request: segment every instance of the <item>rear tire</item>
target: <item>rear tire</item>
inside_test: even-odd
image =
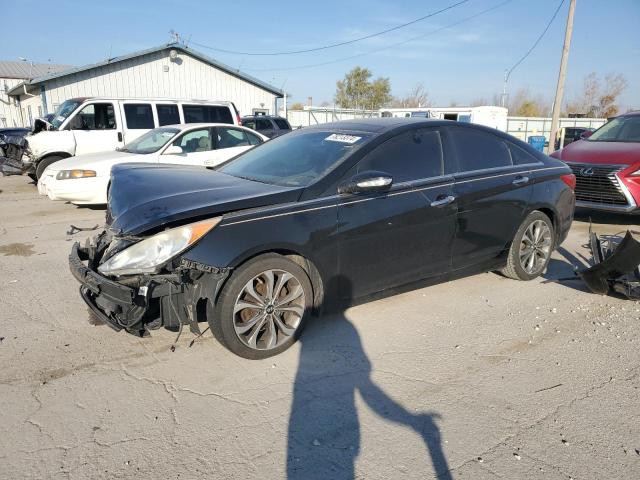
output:
[[[50,156],[41,160],[38,164],[36,168],[36,177],[38,181],[41,178],[46,168],[52,164],[56,162],[65,158],[61,156]]]
[[[208,321],[214,335],[224,346],[237,355],[247,359],[264,359],[281,353],[297,341],[312,310],[313,298],[313,289],[307,273],[301,266],[286,257],[276,254],[265,254],[250,260],[235,270],[223,288],[214,306],[208,301]]]
[[[546,270],[555,246],[555,233],[553,224],[547,215],[537,210],[530,213],[522,223],[515,235],[508,254],[507,265],[500,271],[504,275],[513,279],[525,281],[531,280],[539,276]]]

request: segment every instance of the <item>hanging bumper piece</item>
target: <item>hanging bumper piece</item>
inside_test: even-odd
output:
[[[618,243],[612,238],[599,237],[590,227],[589,236],[589,243],[593,258],[594,265],[578,273],[589,288],[595,293],[606,295],[612,290],[633,300],[640,300],[640,233],[628,230],[622,240]]]

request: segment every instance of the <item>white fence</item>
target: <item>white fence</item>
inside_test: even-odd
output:
[[[380,117],[380,110],[364,110],[312,107],[305,107],[305,110],[288,110],[287,119],[294,129],[307,126],[343,120],[362,118]],[[551,118],[535,117],[524,117],[508,116],[506,132],[526,142],[530,135],[543,135],[549,140],[551,126]],[[559,128],[566,127],[576,127],[597,128],[604,124],[607,120],[603,118],[560,118]],[[281,115],[285,112],[281,111]]]
[[[531,117],[513,117],[507,117],[507,133],[508,133],[526,142],[529,136],[538,135],[544,135],[548,142],[551,132],[551,118]],[[601,118],[561,118],[559,124],[559,128],[566,127],[570,127],[597,128],[604,124],[608,120]]]
[[[327,123],[335,121],[347,120],[361,118],[366,118],[379,117],[381,113],[377,110],[334,109],[332,108],[321,108],[315,107],[302,110],[288,110],[287,115],[287,119],[294,129],[302,127],[306,127],[311,125]]]

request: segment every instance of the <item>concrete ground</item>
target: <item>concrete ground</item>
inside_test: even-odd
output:
[[[170,350],[176,334],[162,329],[145,340],[89,323],[87,312],[66,263],[71,242],[87,234],[66,235],[70,224],[87,227],[103,222],[104,212],[48,201],[23,177],[0,178],[0,478],[46,478],[393,479],[397,478],[484,479],[640,479],[640,303],[587,293],[580,282],[545,283],[543,278],[525,284],[488,273],[380,299],[311,322],[301,341],[282,355],[263,361],[245,361],[222,348],[208,332],[191,347],[192,334],[184,333],[174,352]],[[554,257],[546,278],[570,277],[573,266],[584,260],[588,223],[577,220],[568,239]],[[599,215],[597,231],[612,234],[626,229],[635,219]]]

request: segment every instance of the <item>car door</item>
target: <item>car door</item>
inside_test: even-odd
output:
[[[434,128],[422,128],[405,131],[391,138],[363,157],[343,180],[348,181],[352,176],[367,171],[383,172],[394,179],[390,189],[385,193],[341,195],[338,201],[338,232],[339,268],[342,279],[350,283],[348,290],[356,297],[417,280],[423,277],[448,272],[450,265],[450,255],[455,226],[456,206],[453,196],[453,177],[444,174],[444,157],[440,131]]]
[[[76,144],[75,155],[115,150],[118,147],[123,145],[122,128],[118,123],[116,116],[116,110],[113,102],[93,102],[85,105],[80,109],[70,121],[67,128],[72,131]]]
[[[214,148],[215,144],[215,129],[212,127],[204,127],[186,131],[173,141],[170,145],[181,147],[182,153],[169,153],[168,145],[165,149],[165,153],[160,156],[160,163],[170,163],[184,165],[196,165],[201,166],[210,165],[210,161],[215,152]]]
[[[505,139],[491,132],[472,127],[455,126],[446,128],[445,138],[455,159],[453,164],[455,181],[454,194],[458,206],[457,225],[452,254],[452,265],[454,269],[481,263],[496,257],[508,247],[521,223],[532,193],[529,170],[531,166],[526,164],[514,165],[508,143]]]
[[[258,144],[262,143],[262,139],[258,136],[244,129],[228,126],[230,127],[215,127],[214,132],[214,149],[204,161],[204,165],[209,166],[214,166],[224,162],[229,159],[238,155]]]

